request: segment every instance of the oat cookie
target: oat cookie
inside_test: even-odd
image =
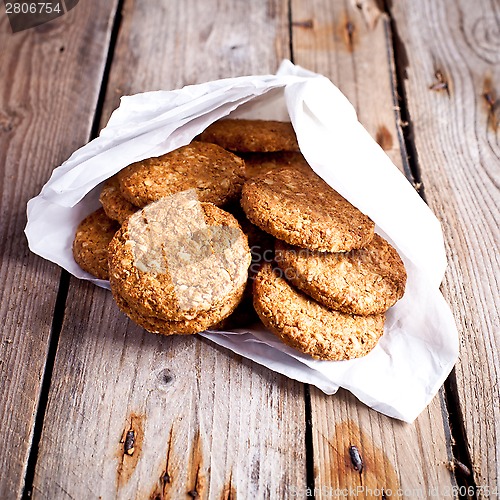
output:
[[[241,201],[242,206],[249,220],[267,232],[290,244],[309,249],[330,252],[342,252],[366,246],[374,237],[374,223],[315,174],[309,174],[293,169],[287,168],[274,171],[252,178],[244,184]]]
[[[72,249],[74,258],[78,265],[85,271],[100,279],[109,279],[107,259],[108,251],[108,245],[120,226],[114,221],[107,217],[103,209],[99,209],[88,216],[80,223],[76,231]]]
[[[117,175],[110,177],[104,184],[99,199],[107,216],[121,224],[130,216],[140,209],[124,198],[120,190]]]
[[[267,153],[241,153],[240,156],[245,160],[246,170],[246,175],[247,179],[279,169],[287,167],[297,169],[307,173],[313,173],[313,171],[301,153],[297,152],[281,151],[283,152]]]
[[[117,174],[122,195],[132,204],[142,207],[163,197],[190,189],[196,189],[199,200],[205,202],[211,202],[219,207],[239,197],[245,177],[245,169],[244,160],[216,145],[198,142],[194,142],[164,155],[140,161],[126,167]]]
[[[264,325],[286,344],[317,359],[328,360],[344,360],[361,357],[369,353],[375,346],[383,333],[384,315],[364,316],[357,316],[346,314],[328,309],[294,288],[268,263],[261,268],[254,283],[254,306]]]
[[[156,317],[162,320],[173,321],[193,320],[201,314],[215,311],[236,298],[240,298],[247,279],[251,256],[246,237],[233,216],[209,203],[199,203],[194,189],[164,198],[148,206],[128,219],[111,242],[109,252],[110,281],[113,294],[122,297],[134,311],[146,317]]]
[[[208,312],[203,312],[191,319],[175,321],[170,321],[153,316],[147,316],[136,310],[123,298],[119,295],[115,293],[114,298],[119,308],[123,312],[133,321],[151,333],[159,333],[165,335],[181,334],[184,335],[199,333],[211,328],[219,328],[223,322],[227,320],[237,307],[243,293],[243,288],[241,288],[238,293],[234,294],[227,302]]]
[[[275,249],[276,261],[286,277],[294,285],[323,305],[331,309],[362,316],[383,313],[403,296],[406,282],[406,272],[403,263],[396,250],[380,236],[376,234],[373,239],[364,249],[358,249],[345,253],[331,253],[312,251],[291,246],[277,239]]]
[[[226,149],[239,152],[264,152],[287,151],[299,151],[296,135],[290,122],[259,120],[225,119],[213,123],[198,137],[200,141],[214,143],[219,145]]]

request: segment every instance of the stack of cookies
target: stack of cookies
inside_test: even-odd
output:
[[[374,223],[343,198],[314,173],[300,153],[291,123],[251,120],[222,120],[213,124],[190,144],[157,158],[151,158],[128,166],[104,184],[100,198],[103,207],[83,220],[77,230],[73,246],[74,259],[82,268],[98,278],[109,279],[116,303],[131,319],[151,332],[191,334],[207,329],[248,326],[253,308],[264,324],[287,344],[318,359],[340,360],[363,356],[375,346],[383,332],[384,314],[404,293],[406,273],[399,255],[384,239],[374,233]]]
[[[276,237],[274,262],[263,265],[255,279],[253,300],[255,309],[264,324],[287,344],[317,359],[340,360],[364,356],[374,347],[383,333],[385,311],[401,298],[404,292],[406,277],[404,266],[395,249],[379,236],[374,234],[374,223],[313,173],[284,168],[263,174],[246,182],[243,188],[241,203],[248,218],[262,229]]]

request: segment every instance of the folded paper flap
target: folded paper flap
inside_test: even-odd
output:
[[[159,156],[188,143],[214,121],[225,116],[249,100],[273,90],[304,81],[305,77],[266,75],[261,77],[241,77],[185,87],[175,91],[155,91],[122,98],[120,107],[113,113],[106,128],[102,130],[99,136],[75,152],[62,166],[55,170],[42,192],[46,198],[62,206],[73,206],[98,184],[131,163],[154,156]],[[188,123],[193,123],[189,134],[179,135],[179,131]]]
[[[289,348],[266,330],[248,329],[248,335],[228,332],[206,333],[207,338],[289,377],[316,385],[327,393],[334,393],[339,386],[347,388],[368,405],[390,416],[411,421],[424,409],[448,374],[458,356],[458,336],[451,313],[438,289],[446,264],[442,233],[437,219],[379,146],[359,123],[353,106],[329,80],[285,61],[277,74],[234,78],[185,87],[179,90],[149,92],[123,98],[120,106],[98,138],[78,150],[60,167],[56,169],[38,197],[29,202],[26,233],[31,250],[66,269],[75,276],[109,288],[109,284],[92,277],[80,269],[73,259],[71,245],[78,223],[98,206],[99,184],[132,162],[152,156],[158,156],[188,143],[211,123],[226,116],[277,119],[291,119],[302,152],[317,174],[375,221],[379,232],[398,248],[407,267],[408,281],[405,297],[389,311],[384,335],[376,348],[365,358],[342,362],[316,361]]]

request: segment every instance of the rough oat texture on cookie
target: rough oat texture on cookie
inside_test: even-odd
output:
[[[120,190],[117,175],[110,177],[104,184],[99,199],[107,216],[121,224],[129,217],[135,213],[139,208],[134,205],[124,198]]]
[[[275,249],[275,259],[288,280],[297,287],[320,303],[331,309],[358,315],[367,315],[383,313],[392,306],[403,296],[406,282],[406,273],[404,265],[396,250],[382,237],[376,234],[366,247],[343,253],[330,253],[313,251],[292,246],[277,239]]]
[[[254,283],[254,307],[265,326],[286,344],[317,359],[326,360],[345,360],[365,356],[374,348],[383,333],[384,315],[358,316],[346,314],[328,309],[291,286],[270,263],[266,263],[259,272]]]
[[[343,252],[366,246],[374,237],[374,223],[314,173],[308,173],[294,169],[284,168],[252,178],[243,185],[241,204],[249,220],[265,231],[290,244],[309,249],[330,252]]]
[[[151,333],[159,333],[165,335],[170,335],[177,334],[186,335],[195,334],[206,330],[210,328],[216,328],[228,318],[236,309],[240,301],[242,293],[241,289],[240,292],[235,294],[225,303],[209,311],[200,313],[191,319],[187,319],[176,321],[170,321],[154,316],[148,316],[138,311],[129,305],[127,301],[119,295],[115,293],[114,298],[118,306],[131,320]],[[216,321],[218,318],[223,319]]]
[[[247,179],[279,169],[287,167],[292,168],[309,173],[314,173],[302,154],[298,152],[280,151],[282,152],[264,153],[240,153],[239,155],[244,159],[246,167],[246,175]]]
[[[226,149],[238,152],[265,152],[288,151],[299,151],[297,140],[292,124],[287,122],[260,120],[228,119],[224,119],[213,123],[203,132],[199,135],[198,140],[211,143],[217,144]]]
[[[131,203],[137,206],[142,207],[161,198],[190,189],[195,189],[199,200],[221,206],[238,198],[245,178],[245,167],[244,160],[216,145],[199,142],[194,142],[164,155],[140,161],[126,167],[117,174],[122,195]]]
[[[113,237],[120,226],[116,221],[110,219],[105,213],[103,209],[99,209],[88,216],[81,222],[77,228],[72,248],[74,258],[77,263],[83,270],[100,279],[107,280],[109,276],[108,269],[108,246]]]
[[[109,255],[110,281],[113,294],[126,302],[128,307],[143,317],[174,322],[195,320],[204,314],[203,330],[220,321],[233,310],[241,299],[247,278],[251,258],[247,240],[234,216],[208,203],[199,203],[194,189],[158,200],[128,219],[111,243]]]

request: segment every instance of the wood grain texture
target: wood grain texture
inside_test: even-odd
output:
[[[287,5],[286,0],[270,0],[254,2],[231,2],[227,0],[186,0],[175,6],[163,0],[154,8],[142,1],[125,1],[120,41],[116,49],[101,126],[105,125],[111,113],[119,104],[120,96],[142,91],[173,89],[188,85],[226,77],[275,72],[282,58],[290,58]],[[132,26],[137,22],[139,26]]]
[[[407,60],[405,87],[418,156],[418,162],[428,203],[441,220],[444,232],[449,265],[443,285],[443,293],[451,305],[460,332],[460,357],[456,369],[456,383],[469,451],[480,496],[490,491],[492,498],[499,494],[500,466],[500,365],[499,272],[500,168],[499,119],[500,113],[500,3],[487,1],[470,2],[460,0],[452,2],[395,2],[392,11]]]
[[[244,498],[283,497],[285,484],[303,488],[305,470],[303,394],[301,385],[194,337],[164,337],[148,333],[136,326],[117,310],[110,293],[76,281],[72,282],[63,334],[58,352],[35,480],[34,498],[55,498],[188,498],[189,492],[196,492],[202,498],[228,498],[230,492]],[[130,456],[124,453],[124,433],[130,430],[134,430],[134,453]]]
[[[452,498],[451,490],[457,485],[450,470],[453,459],[451,451],[448,418],[441,392],[413,424],[407,424],[384,416],[368,408],[346,391],[340,390],[334,398],[327,398],[315,389],[311,395],[313,414],[313,443],[316,468],[315,486],[318,492],[318,498],[330,498],[332,490],[358,491],[357,495],[350,494],[347,498],[381,498],[384,491],[387,498]],[[363,461],[363,470],[361,474],[354,467],[349,451],[350,446],[356,446]]]
[[[360,121],[383,148],[397,166],[403,171],[405,156],[401,151],[402,137],[395,113],[397,103],[394,99],[393,61],[391,44],[387,37],[388,24],[385,17],[378,9],[374,11],[372,6],[368,19],[361,9],[352,6],[349,0],[338,0],[331,2],[316,0],[309,2],[292,0],[293,51],[295,62],[329,77],[344,93],[356,109]]]
[[[305,424],[303,386],[196,337],[164,337],[147,333],[132,324],[117,310],[110,293],[72,279],[42,435],[34,485],[34,498],[196,498],[283,498],[289,486],[305,491]],[[123,17],[110,76],[104,116],[108,117],[121,94],[161,88],[167,89],[220,77],[275,71],[289,47],[286,2],[183,1],[125,1]],[[130,455],[124,453],[128,434],[127,450],[131,446],[132,432],[134,453]]]
[[[26,202],[37,194],[55,166],[65,160],[74,149],[88,140],[107,52],[107,46],[115,1],[101,5],[84,3],[72,12],[47,24],[13,35],[2,5],[0,12],[0,156],[0,275],[0,319],[2,326],[0,337],[0,420],[2,424],[2,453],[0,457],[0,499],[18,498],[22,491],[42,378],[44,372],[54,309],[61,273],[57,267],[29,253],[23,232],[26,222]]]
[[[335,489],[364,487],[357,497],[374,497],[368,491],[392,490],[392,497],[398,498],[397,491],[400,487],[409,498],[430,496],[430,491],[440,498],[446,498],[456,481],[447,467],[452,459],[450,432],[445,404],[440,393],[412,425],[401,423],[370,410],[345,391],[341,391],[334,397],[326,397],[318,390],[311,388],[311,396],[315,474],[315,484],[319,498],[328,498]],[[357,109],[359,119],[371,134],[382,146],[400,169],[405,170],[406,158],[395,91],[393,56],[388,17],[379,10],[374,2],[358,2],[358,7],[348,1],[326,2],[315,0],[308,2],[292,0],[293,48],[296,63],[326,75],[343,91]],[[362,475],[354,469],[349,453],[349,446],[357,446],[365,464]]]

